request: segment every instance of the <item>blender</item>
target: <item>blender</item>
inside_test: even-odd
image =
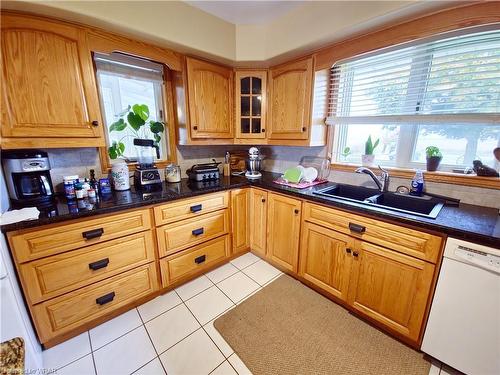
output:
[[[137,189],[148,189],[161,187],[161,180],[159,172],[154,163],[155,154],[152,153],[154,148],[156,152],[156,158],[160,159],[159,146],[155,144],[153,140],[134,138],[134,145],[137,146],[138,156],[138,163],[134,175],[134,183]]]
[[[263,158],[259,151],[258,147],[251,147],[249,150],[249,155],[246,161],[247,165],[247,170],[244,176],[250,179],[254,179],[262,177],[262,175],[260,172],[261,166],[261,162]]]

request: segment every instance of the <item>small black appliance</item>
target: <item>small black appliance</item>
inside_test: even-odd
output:
[[[38,150],[10,150],[2,152],[2,162],[7,186],[12,206],[16,207],[37,206],[50,203],[54,197],[54,191],[50,175],[50,163],[46,152]]]

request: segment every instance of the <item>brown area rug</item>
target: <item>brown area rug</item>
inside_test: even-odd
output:
[[[214,324],[217,329],[251,371],[254,375],[269,374],[339,374],[408,375],[412,374],[429,375],[430,363],[423,358],[423,354],[408,347],[348,313],[345,309],[317,293],[289,276],[283,275],[257,293],[216,320]]]

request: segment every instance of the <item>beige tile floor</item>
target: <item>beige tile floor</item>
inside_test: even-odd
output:
[[[109,374],[174,375],[178,374],[197,375],[238,375],[252,374],[212,325],[215,318],[232,308],[282,274],[280,271],[251,253],[248,253],[177,288],[78,336],[43,352],[45,368],[55,370],[58,375],[104,375]],[[428,375],[455,375],[455,373],[441,368],[441,364],[436,362]]]

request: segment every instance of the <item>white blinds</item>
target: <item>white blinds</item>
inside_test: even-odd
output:
[[[407,47],[366,57],[361,57],[335,64],[332,70],[332,81],[330,91],[330,115],[327,120],[327,124],[358,123],[402,123],[406,122],[433,123],[500,123],[500,29],[497,29],[424,42]]]
[[[141,79],[149,81],[156,81],[162,83],[163,81],[163,65],[146,60],[125,55],[118,53],[114,53],[107,55],[106,54],[94,53],[94,60],[97,70],[109,73],[126,78]]]

